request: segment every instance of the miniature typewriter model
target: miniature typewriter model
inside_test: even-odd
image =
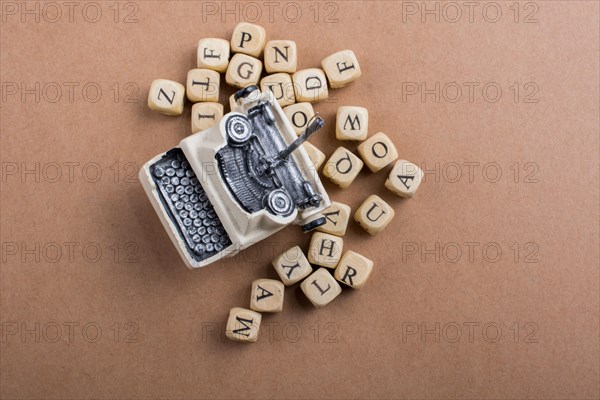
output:
[[[183,139],[178,146],[149,160],[140,170],[140,180],[156,211],[180,254],[190,268],[202,267],[226,256],[230,256],[293,223],[301,226],[304,231],[309,231],[325,223],[321,211],[330,206],[330,200],[307,153],[301,145],[311,135],[323,126],[323,120],[317,116],[308,125],[305,132],[298,137],[271,92],[261,93],[256,86],[250,86],[235,93],[236,104],[230,113],[225,115],[216,125]]]

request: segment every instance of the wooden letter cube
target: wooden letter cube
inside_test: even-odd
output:
[[[244,22],[240,22],[234,29],[231,40],[231,49],[233,52],[246,54],[255,57],[259,57],[264,49],[266,41],[266,32],[264,28],[258,25]]]
[[[385,183],[385,187],[399,196],[407,198],[413,197],[417,190],[421,182],[423,175],[422,170],[416,165],[405,160],[397,160]]]
[[[197,50],[197,67],[200,69],[210,69],[219,72],[225,72],[229,63],[230,49],[230,43],[226,40],[218,38],[205,38],[200,40],[199,39]]]
[[[214,70],[206,69],[193,69],[188,72],[187,79],[187,96],[190,101],[195,102],[207,101],[210,102],[219,102],[220,74]]]
[[[306,296],[315,307],[322,307],[328,304],[340,294],[342,290],[339,284],[325,268],[320,268],[303,281],[300,286]]]
[[[224,114],[224,109],[222,104],[214,102],[201,102],[193,105],[191,112],[191,117],[192,133],[200,132],[212,126],[220,121]]]
[[[306,257],[299,246],[295,246],[286,251],[274,259],[272,263],[281,280],[286,286],[290,286],[302,280],[312,272],[312,268]]]
[[[226,331],[226,337],[232,340],[240,342],[257,342],[262,316],[260,313],[251,310],[235,307],[230,310],[229,318],[227,322]]]
[[[324,153],[319,149],[315,146],[309,142],[305,142],[303,145],[309,156],[309,157],[313,163],[312,166],[315,172],[319,170],[326,157]]]
[[[397,159],[398,155],[396,148],[393,143],[385,133],[379,132],[359,145],[357,149],[361,157],[369,169],[373,172],[377,172]]]
[[[316,232],[312,235],[309,249],[308,258],[309,262],[313,264],[329,268],[335,268],[337,265],[341,257],[343,248],[343,239],[340,237],[325,233],[320,232]]]
[[[289,40],[272,40],[267,42],[264,51],[264,63],[267,73],[283,72],[290,73],[296,72],[297,66],[297,53],[296,42]]]
[[[367,139],[368,129],[368,111],[366,108],[353,106],[342,106],[338,108],[336,118],[336,137],[338,140],[353,141],[361,141]]]
[[[295,72],[292,77],[294,85],[295,97],[298,102],[310,102],[312,103],[322,101],[328,98],[328,93],[327,80],[323,71],[317,68],[312,68],[310,69],[306,69]]]
[[[332,202],[330,206],[322,212],[323,216],[326,217],[327,222],[323,225],[317,228],[318,231],[338,236],[344,236],[346,231],[349,219],[350,219],[351,207],[345,204],[337,202]]]
[[[371,260],[355,252],[349,250],[345,252],[340,261],[338,266],[335,271],[334,276],[338,281],[354,289],[358,289],[362,288],[368,279],[372,271],[373,263]]]
[[[234,107],[236,103],[235,97],[235,93],[229,97],[229,101],[230,111],[233,110]]]
[[[252,282],[252,287],[250,307],[252,310],[260,312],[281,312],[283,307],[284,295],[284,290],[285,288],[283,283],[277,280],[269,279],[258,279]]]
[[[230,85],[241,89],[251,85],[257,85],[262,71],[262,61],[244,54],[235,54],[230,61],[227,70],[225,78],[226,82]]]
[[[312,104],[307,102],[302,102],[287,106],[283,110],[285,114],[291,123],[297,135],[301,135],[304,131],[309,121],[315,114]]]
[[[366,230],[369,234],[374,235],[378,234],[380,232],[390,223],[394,216],[394,211],[386,202],[376,195],[372,195],[368,197],[356,211],[354,215],[354,218],[358,224]]]
[[[350,186],[350,185],[359,173],[363,166],[364,165],[361,159],[348,150],[343,147],[339,147],[332,155],[327,162],[323,170],[323,174],[340,187],[344,189]]]
[[[235,93],[234,93],[230,96],[228,101],[230,109],[230,111],[234,110],[236,106],[237,106],[246,102],[252,102],[257,101],[262,94],[260,90],[256,90],[247,96],[236,101],[235,97]]]
[[[295,103],[295,99],[293,83],[290,75],[286,73],[276,73],[278,74],[269,75],[263,78],[260,83],[262,93],[269,90],[273,93],[275,98],[281,107],[284,107]]]
[[[162,79],[157,79],[152,82],[148,96],[148,107],[152,110],[170,116],[180,116],[183,112],[185,93],[185,87],[181,84],[174,81]]]
[[[339,88],[345,86],[359,78],[361,75],[361,70],[355,54],[352,50],[343,50],[329,56],[322,60],[321,65],[326,74],[332,88]]]

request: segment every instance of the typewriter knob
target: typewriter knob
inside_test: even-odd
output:
[[[252,131],[251,124],[246,117],[239,115],[234,115],[229,117],[225,124],[227,136],[229,142],[234,145],[242,145],[248,141],[252,135]]]
[[[292,213],[294,209],[294,205],[292,200],[290,196],[282,189],[276,189],[268,194],[267,202],[267,206],[270,212],[276,215],[288,216]]]

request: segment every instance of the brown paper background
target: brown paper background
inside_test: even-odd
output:
[[[325,131],[310,140],[329,155],[340,144],[334,140],[334,115],[338,105],[361,105],[370,110],[370,133],[386,131],[395,141],[401,156],[430,170],[414,200],[401,200],[382,187],[389,169],[373,174],[363,171],[347,191],[326,184],[332,198],[356,208],[368,194],[377,193],[396,208],[396,218],[379,237],[370,237],[351,221],[344,245],[373,259],[376,267],[366,288],[356,292],[346,291],[325,309],[313,309],[295,287],[287,290],[283,313],[265,316],[260,342],[245,346],[224,340],[222,327],[232,306],[248,306],[251,280],[275,276],[269,259],[294,244],[307,245],[309,238],[292,226],[234,258],[194,272],[185,268],[138,183],[137,170],[148,159],[174,145],[189,133],[189,104],[183,117],[173,118],[151,113],[145,105],[149,84],[155,77],[184,81],[188,69],[194,67],[196,42],[203,37],[229,38],[236,20],[255,17],[254,10],[238,2],[138,1],[77,3],[70,23],[67,6],[60,3],[61,19],[47,3],[27,2],[27,7],[40,9],[40,22],[3,2],[1,32],[1,157],[3,174],[1,196],[1,397],[6,399],[61,398],[495,398],[599,398],[599,92],[599,6],[595,1],[476,2],[472,21],[461,2],[462,15],[452,24],[456,10],[438,2],[280,2],[275,6],[256,1],[269,37],[297,41],[300,68],[317,67],[325,56],[348,47],[356,52],[363,71],[361,80],[332,94],[330,101],[314,106],[329,122]],[[431,95],[402,97],[406,82],[425,83],[429,90],[440,84],[440,102]],[[503,90],[497,102],[484,100],[481,88],[492,81]],[[415,7],[441,10],[438,23],[433,15],[409,14]],[[39,103],[33,93],[21,98],[20,84],[33,88],[39,81]],[[451,81],[463,88],[462,99],[451,103]],[[98,7],[103,12],[98,23],[87,22],[81,14],[85,6],[90,19]],[[467,81],[476,85],[473,101],[469,101]],[[92,102],[96,84],[103,90],[97,102]],[[71,102],[65,83],[76,85]],[[221,13],[223,7],[240,10],[237,15]],[[511,86],[517,81],[520,91],[516,102]],[[54,103],[56,85],[62,88],[62,98]],[[300,8],[299,22],[287,22]],[[135,23],[122,22],[133,11]],[[233,90],[223,90],[223,102]],[[131,91],[133,103],[123,101]],[[333,11],[333,21],[323,21]]]

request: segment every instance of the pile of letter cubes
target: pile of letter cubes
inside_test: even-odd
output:
[[[158,79],[151,84],[147,105],[153,110],[169,115],[182,115],[185,95],[193,103],[191,125],[194,133],[211,127],[223,117],[224,107],[219,102],[220,73],[225,73],[225,82],[239,89],[258,84],[262,91],[271,90],[299,136],[315,113],[312,104],[328,98],[328,86],[339,89],[361,77],[361,70],[354,52],[350,50],[339,51],[322,60],[322,69],[316,68],[297,70],[297,51],[295,42],[288,40],[266,40],[265,28],[254,24],[240,23],[235,28],[230,41],[216,38],[201,39],[198,44],[197,69],[189,70],[186,86],[170,80]],[[226,330],[226,336],[235,341],[252,342],[257,341],[262,312],[278,312],[282,310],[285,287],[300,283],[301,289],[315,307],[326,306],[342,292],[341,284],[354,289],[362,288],[371,274],[373,262],[364,256],[350,250],[343,253],[343,240],[351,213],[350,206],[337,202],[333,202],[323,213],[327,220],[312,236],[307,256],[298,245],[289,249],[274,259],[273,265],[281,280],[259,279],[252,283],[250,309],[231,308]],[[322,174],[341,188],[348,188],[366,163],[369,171],[376,172],[395,162],[385,185],[392,192],[402,197],[412,197],[420,184],[423,174],[419,167],[405,160],[399,160],[395,145],[385,133],[380,132],[368,137],[369,118],[367,108],[353,106],[342,106],[337,109],[336,124],[336,138],[341,141],[360,141],[357,155],[340,145],[325,163],[326,156],[315,146],[307,142],[303,144],[318,171],[325,161]],[[394,216],[394,209],[377,195],[370,195],[354,213],[354,220],[371,235],[376,235],[390,223]],[[268,75],[262,77],[263,67]],[[319,267],[315,272],[312,265]]]

